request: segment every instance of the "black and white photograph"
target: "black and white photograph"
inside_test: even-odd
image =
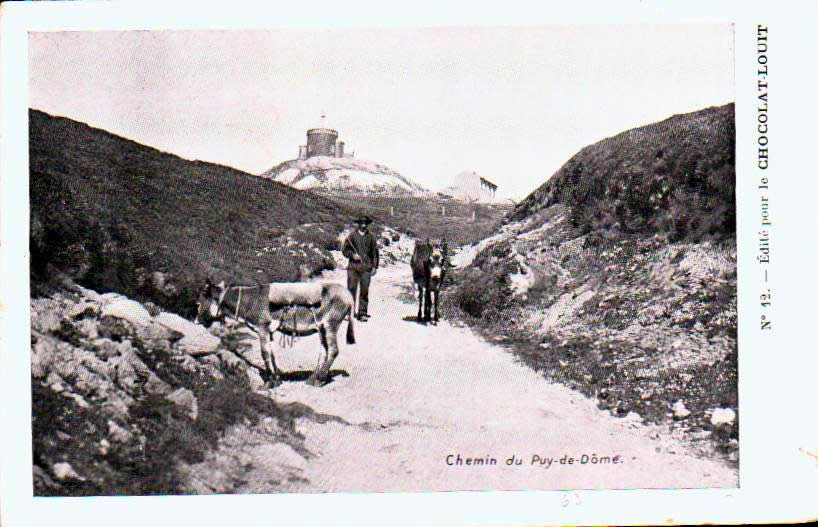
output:
[[[28,39],[32,488],[33,496],[120,496],[293,493],[736,488],[739,484],[736,207],[735,43],[732,23],[427,28],[84,31],[31,32]]]

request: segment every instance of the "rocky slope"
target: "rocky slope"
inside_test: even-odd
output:
[[[386,166],[375,162],[350,158],[338,158],[322,156],[316,156],[302,160],[291,160],[280,164],[261,174],[262,177],[299,189],[315,191],[327,194],[391,196],[421,196],[428,192],[421,186]]]
[[[73,284],[64,276],[62,286],[52,289],[50,294],[32,300],[32,411],[35,495],[128,495],[229,492],[251,468],[238,463],[221,464],[231,472],[203,470],[228,437],[250,433],[259,436],[273,448],[303,452],[303,438],[294,428],[294,419],[312,415],[307,407],[297,404],[279,404],[254,390],[263,384],[256,366],[252,366],[242,351],[249,346],[244,336],[227,328],[219,328],[215,335],[178,316],[113,293],[100,294]]]
[[[583,149],[513,211],[504,227],[481,243],[464,249],[454,260],[460,268],[451,296],[455,315],[511,343],[522,360],[550,377],[597,398],[599,406],[619,416],[635,415],[652,423],[667,423],[707,450],[713,445],[733,462],[737,459],[737,347],[734,132],[733,105],[679,116],[619,135]]]

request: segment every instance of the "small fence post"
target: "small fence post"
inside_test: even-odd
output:
[[[390,206],[390,216],[394,216],[394,207],[392,206]]]
[[[442,216],[446,217],[445,216],[446,214],[445,211],[445,206],[442,206]]]

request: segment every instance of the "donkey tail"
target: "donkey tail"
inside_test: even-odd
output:
[[[354,307],[354,303],[349,307],[347,317],[348,315],[348,325],[347,329],[346,340],[347,344],[355,344],[354,325],[354,319],[353,315]]]

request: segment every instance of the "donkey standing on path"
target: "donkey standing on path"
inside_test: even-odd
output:
[[[281,373],[276,365],[272,347],[274,333],[279,332],[285,336],[293,337],[319,333],[325,356],[306,382],[311,385],[320,385],[326,381],[332,364],[339,353],[337,335],[340,324],[346,317],[349,321],[346,338],[348,344],[355,344],[353,320],[354,301],[347,288],[340,284],[315,282],[301,283],[276,283],[252,286],[214,284],[208,279],[199,294],[196,322],[209,324],[215,320],[223,320],[226,315],[243,321],[256,330],[259,336],[261,352],[269,378],[268,384],[272,386],[280,384]]]
[[[418,321],[438,323],[439,319],[439,298],[441,285],[445,277],[445,262],[446,258],[440,244],[427,239],[426,242],[417,240],[411,260],[411,265],[414,281],[418,288]],[[434,318],[431,317],[431,309],[432,295],[434,299]]]

